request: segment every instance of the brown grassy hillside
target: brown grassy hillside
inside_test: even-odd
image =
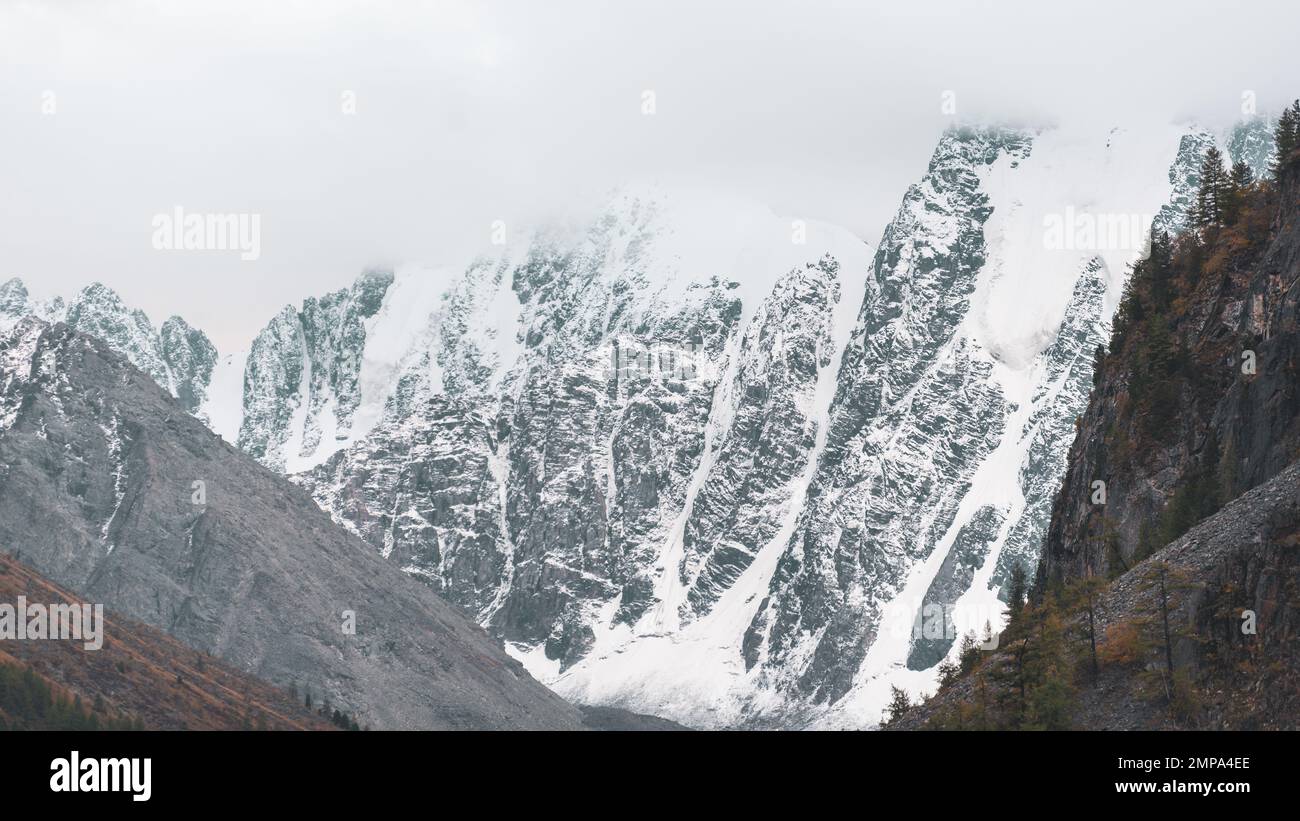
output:
[[[0,727],[15,729],[165,729],[226,730],[247,729],[300,730],[333,729],[325,719],[307,710],[290,694],[186,646],[159,630],[105,611],[103,647],[95,652],[84,649],[82,641],[0,641],[0,683],[0,719]],[[83,601],[0,551],[0,601],[13,605],[21,594],[32,604],[71,603]],[[31,696],[48,691],[50,708],[39,706]]]

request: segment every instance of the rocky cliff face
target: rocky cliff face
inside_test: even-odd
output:
[[[1107,209],[1152,213],[1170,198],[1167,177],[1179,134],[1067,136],[995,130],[954,131],[940,143],[924,180],[909,192],[873,261],[859,245],[810,229],[751,212],[654,196],[625,196],[578,236],[548,231],[499,258],[478,261],[440,290],[420,276],[398,275],[371,325],[362,370],[390,369],[393,388],[370,434],[297,478],[334,517],[483,622],[539,675],[578,702],[613,704],[694,723],[799,726],[818,720],[858,727],[876,720],[871,705],[900,664],[921,680],[953,649],[951,637],[911,639],[913,619],[924,604],[940,608],[947,623],[963,608],[995,622],[1011,567],[1032,569],[1074,422],[1087,400],[1094,348],[1104,340],[1133,247],[1074,247],[1041,253],[1043,220],[1071,203],[1039,179],[1081,168]],[[1144,182],[1113,191],[1121,174],[1136,168]],[[407,328],[401,344],[378,336],[394,325]],[[736,239],[715,226],[745,225]]]
[[[378,311],[393,275],[387,271],[366,271],[348,288],[305,300],[300,310],[287,305],[253,342],[245,363],[242,384],[242,412],[238,438],[240,448],[277,470],[297,471],[319,463],[318,450],[328,455],[349,438],[356,413],[362,402],[361,357],[366,336],[366,322]]]
[[[1070,452],[1070,468],[1056,501],[1040,570],[1042,584],[1089,573],[1116,574],[1148,554],[1173,527],[1184,529],[1198,516],[1275,476],[1300,455],[1300,340],[1297,336],[1297,302],[1300,298],[1300,229],[1297,223],[1297,179],[1291,172],[1278,191],[1256,195],[1242,224],[1217,232],[1202,247],[1185,241],[1176,251],[1170,287],[1177,291],[1176,303],[1153,322],[1147,317],[1132,323],[1136,330],[1115,342]],[[1169,350],[1170,364],[1152,361],[1161,348]],[[1136,299],[1148,305],[1153,298],[1146,291]],[[1095,493],[1105,485],[1104,504]]]
[[[983,226],[993,212],[979,174],[1005,156],[1019,161],[1030,154],[1029,136],[1006,132],[951,134],[939,147],[923,183],[909,191],[877,254],[871,286],[840,369],[836,398],[830,410],[829,435],[808,493],[809,501],[776,569],[770,597],[754,618],[747,662],[796,674],[795,685],[817,701],[837,701],[848,692],[877,633],[883,607],[900,593],[910,570],[933,549],[952,524],[975,468],[997,447],[1007,408],[992,376],[993,362],[982,346],[959,331],[987,255]],[[1006,511],[989,510],[980,551],[996,536]]]
[[[767,215],[762,242],[777,245],[776,259],[810,259],[780,276],[769,264],[753,274],[773,288],[747,333],[740,334],[742,304],[740,283],[720,278],[683,234],[710,230],[707,225],[684,225],[653,196],[627,194],[578,237],[545,231],[506,259],[478,261],[433,303],[396,370],[395,387],[381,419],[367,439],[302,477],[320,503],[412,574],[426,580],[516,646],[535,647],[564,669],[592,648],[596,626],[632,625],[663,600],[656,592],[668,571],[683,591],[672,618],[701,613],[753,555],[749,537],[719,544],[727,527],[742,518],[755,535],[774,530],[772,511],[789,505],[789,476],[810,444],[809,391],[833,353],[829,322],[841,295],[839,261],[789,242],[789,229]],[[747,404],[716,434],[720,455],[708,480],[701,465],[720,391]],[[422,282],[410,278],[394,285],[394,307],[421,297]],[[670,572],[659,562],[664,543],[675,540],[683,554]],[[703,495],[693,517],[683,515],[689,494]],[[765,457],[788,459],[755,479]],[[866,254],[853,244],[847,250],[860,261]]]
[[[1092,619],[1083,613],[1069,613],[1065,623],[1075,647],[1082,650],[1057,727],[1096,730],[1172,730],[1177,729],[1296,730],[1300,725],[1300,563],[1300,465],[1293,465],[1260,486],[1245,493],[1152,556],[1125,571],[1092,599]],[[890,729],[987,729],[1025,726],[1016,719],[1016,696],[1005,689],[1017,676],[1019,637],[982,657],[972,674],[961,676],[890,724]],[[1090,671],[1086,653],[1088,630],[1095,628],[1102,664],[1096,672]],[[1043,653],[1042,635],[1031,625],[1022,625],[1035,652]],[[1167,611],[1170,627],[1169,655],[1160,637],[1160,620]],[[1167,658],[1172,660],[1176,675],[1164,676]],[[1166,683],[1171,680],[1177,683],[1172,697]],[[1168,582],[1164,597],[1159,582],[1162,577]]]
[[[1300,335],[1296,320],[1300,286],[1300,157],[1294,157],[1277,185],[1253,186],[1241,199],[1234,218],[1153,247],[1150,256],[1136,268],[1069,454],[1069,467],[1053,505],[1032,605],[1002,638],[1000,651],[975,658],[967,672],[891,725],[900,729],[1050,726],[1086,729],[1294,729],[1300,725],[1300,564],[1296,548],[1300,533]],[[1030,668],[1025,659],[1054,659],[1056,673]]]
[[[300,489],[213,434],[148,376],[102,342],[62,324],[49,325],[30,316],[18,322],[0,343],[0,545],[56,582],[97,603],[166,631],[190,646],[219,656],[239,669],[286,688],[294,682],[377,728],[575,728],[583,723],[579,713],[535,681],[481,629],[361,541],[341,531]]]
[[[895,720],[894,727],[986,728],[1040,726],[1094,729],[1294,729],[1300,725],[1300,565],[1295,548],[1300,530],[1300,337],[1296,322],[1300,282],[1300,156],[1292,156],[1276,182],[1247,188],[1220,224],[1203,226],[1170,242],[1153,241],[1151,253],[1134,271],[1086,411],[1078,422],[1065,479],[1055,499],[1032,602],[1002,637],[1005,648],[985,656],[977,652],[932,699]]]
[[[59,298],[46,302],[33,301],[21,280],[14,278],[0,286],[0,329],[10,328],[24,317],[33,316],[49,322],[65,322],[75,329],[99,338],[128,359],[176,397],[184,409],[192,413],[198,412],[207,395],[218,352],[204,333],[191,327],[180,316],[172,316],[156,329],[145,313],[127,306],[116,292],[99,283],[86,286],[69,302]]]
[[[1221,138],[1200,130],[1118,128],[1103,132],[960,129],[946,134],[873,253],[844,230],[774,215],[751,204],[651,191],[625,192],[580,230],[547,230],[462,268],[366,274],[352,286],[277,314],[243,357],[228,357],[213,368],[199,414],[266,465],[291,474],[334,519],[407,574],[437,591],[502,640],[532,672],[578,702],[621,706],[699,725],[862,726],[874,723],[893,683],[925,689],[961,632],[999,623],[1011,569],[1034,570],[1071,437],[1091,387],[1093,351],[1109,337],[1109,320],[1149,223],[1181,228],[1198,179],[1200,151]],[[1226,136],[1231,156],[1267,163],[1261,127],[1252,121]]]

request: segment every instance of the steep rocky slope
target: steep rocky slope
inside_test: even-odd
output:
[[[115,291],[99,283],[93,283],[83,288],[70,301],[59,298],[43,302],[32,299],[21,279],[14,278],[0,285],[0,331],[12,328],[19,320],[31,316],[50,322],[62,321],[77,330],[98,337],[169,391],[187,412],[197,413],[207,397],[218,352],[204,333],[192,327],[179,316],[171,316],[157,329],[143,311],[129,308]]]
[[[1094,612],[1101,662],[1097,675],[1079,672],[1060,726],[1096,730],[1170,729],[1300,729],[1300,530],[1300,467],[1298,463],[1237,499],[1161,551],[1122,574],[1095,598]],[[976,671],[941,689],[934,697],[890,725],[890,729],[992,729],[1012,722],[1016,701],[1005,689],[1014,680],[1019,642],[1006,644],[980,661]],[[1178,681],[1187,683],[1187,689],[1168,697],[1160,677],[1165,661],[1157,620],[1162,613],[1158,571],[1162,566],[1170,582],[1167,607],[1171,628],[1170,652]],[[1077,653],[1086,652],[1086,614],[1071,617]],[[1157,635],[1157,641],[1143,640],[1143,632]]]
[[[1168,201],[1179,131],[1060,135],[989,129],[954,131],[943,139],[922,182],[909,192],[875,256],[822,227],[786,222],[737,203],[704,203],[651,193],[624,196],[581,234],[547,231],[498,258],[478,261],[440,290],[429,283],[444,272],[398,275],[368,328],[362,372],[392,371],[392,391],[368,436],[298,478],[325,508],[391,559],[476,615],[542,678],[578,702],[616,704],[697,724],[802,726],[838,709],[837,724],[868,724],[897,662],[920,681],[953,649],[950,641],[880,641],[887,609],[918,601],[998,619],[997,597],[1016,563],[1032,569],[1075,416],[1087,400],[1093,348],[1104,339],[1126,265],[1141,244],[1039,251],[1043,219],[1077,198],[1101,212],[1153,213]],[[1078,175],[1076,190],[1052,192],[1063,167]],[[1186,196],[1188,181],[1177,178],[1174,197]],[[395,346],[391,327],[404,327],[406,339]]]
[[[1203,245],[1185,238],[1172,249],[1158,297],[1146,286],[1134,298],[1139,304],[1130,332],[1114,342],[1070,453],[1070,468],[1057,498],[1039,573],[1044,583],[1092,573],[1113,575],[1161,544],[1153,543],[1206,510],[1270,479],[1300,456],[1300,340],[1296,312],[1300,299],[1300,186],[1293,171],[1277,190],[1255,191],[1241,223],[1217,230]],[[1094,503],[1094,482],[1105,482],[1105,504]]]
[[[808,248],[791,241],[791,225],[746,204],[687,214],[651,192],[622,194],[609,214],[579,233],[547,231],[499,260],[476,261],[446,292],[428,292],[422,275],[399,278],[376,326],[404,323],[415,328],[382,417],[367,439],[302,477],[320,503],[408,571],[441,590],[504,638],[566,668],[590,651],[599,629],[628,628],[656,607],[684,620],[706,610],[753,554],[752,541],[773,531],[813,438],[814,387],[835,353],[832,319],[842,300],[843,257],[861,271],[867,249],[845,233],[810,225]],[[758,320],[743,322],[745,300],[759,300]],[[744,530],[720,545],[720,534],[737,522]],[[767,471],[762,457],[780,453],[784,460]],[[671,583],[681,597],[668,605],[663,589]],[[679,551],[666,573],[663,551]],[[735,236],[713,227],[736,223]],[[412,323],[410,304],[425,304]],[[687,518],[688,498],[701,501]]]
[[[211,396],[203,411],[267,464],[290,472],[336,520],[484,625],[536,674],[577,702],[616,705],[703,725],[862,725],[873,721],[892,681],[933,682],[937,663],[956,652],[951,639],[909,639],[909,626],[921,607],[939,607],[947,621],[997,621],[1011,568],[1033,569],[1072,428],[1089,390],[1093,348],[1103,340],[1139,238],[1044,247],[1043,220],[1082,212],[1084,221],[1118,215],[1180,224],[1195,186],[1196,157],[1214,134],[1163,127],[1087,132],[956,129],[943,138],[923,179],[907,195],[873,260],[863,243],[832,227],[781,218],[747,203],[652,190],[623,191],[586,227],[543,230],[460,269],[405,269],[287,309],[264,329],[245,364],[222,362],[213,378],[242,387],[239,403]],[[1256,126],[1247,122],[1226,138],[1257,154]]]
[[[375,728],[575,728],[583,721],[576,710],[536,682],[483,631],[430,591],[332,523],[303,491],[214,435],[147,376],[102,342],[68,327],[28,318],[20,321],[0,344],[0,545],[54,581],[97,603],[163,630],[197,650],[211,652],[237,668],[284,688],[295,682]]]
[[[351,287],[305,300],[300,310],[287,305],[254,340],[243,367],[237,442],[240,448],[277,470],[295,472],[319,463],[318,451],[330,454],[351,438],[354,417],[363,401],[362,361],[367,321],[375,315],[393,278],[391,271],[365,271]],[[213,397],[212,402],[230,404],[231,397]]]
[[[1286,160],[1278,180],[1254,184],[1229,197],[1229,210],[1174,239],[1155,238],[1150,255],[1135,267],[1085,413],[1079,419],[1066,475],[1055,500],[1031,603],[1013,619],[995,654],[963,653],[964,676],[954,673],[934,698],[895,721],[896,727],[1260,728],[1300,728],[1300,484],[1300,365],[1300,153]]]
[[[1093,361],[1149,223],[1170,231],[1186,226],[1204,148],[1216,143],[1259,170],[1268,163],[1268,120],[1256,117],[1223,134],[1161,125],[1105,129],[955,129],[943,136],[918,183],[907,192],[875,252],[847,232],[724,198],[642,189],[623,191],[585,226],[543,229],[463,267],[364,273],[351,287],[283,309],[257,337],[248,356],[228,355],[216,362],[199,413],[219,433],[306,488],[331,517],[498,636],[531,672],[577,702],[616,705],[704,726],[862,726],[874,723],[893,683],[924,690],[958,650],[952,634],[1001,622],[1009,577],[1017,566],[1033,574],[1074,427],[1091,387]],[[912,630],[927,611],[950,629],[930,638]]]
[[[126,725],[148,730],[227,730],[250,729],[287,730],[325,730],[334,726],[306,708],[289,690],[273,687],[142,623],[107,612],[104,619],[102,648],[87,649],[78,641],[6,641],[0,644],[0,663],[42,682],[66,703],[78,700],[88,720],[92,714],[98,726],[115,728]],[[0,601],[13,606],[21,595],[31,604],[80,604],[84,600],[44,578],[10,556],[0,553]],[[16,692],[0,694],[0,727],[45,726],[34,704],[19,705],[25,693]]]

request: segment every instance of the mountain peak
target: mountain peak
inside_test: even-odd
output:
[[[43,326],[0,349],[6,379],[0,386],[0,409],[14,409],[0,438],[0,543],[22,546],[22,559],[43,575],[89,599],[168,632],[196,650],[210,652],[283,688],[297,682],[377,728],[577,728],[583,724],[578,712],[531,679],[491,638],[430,592],[332,523],[301,489],[216,437],[143,373],[104,342],[61,324]],[[8,360],[26,357],[27,370],[8,368]],[[49,471],[53,459],[73,473]],[[76,462],[66,461],[65,447],[80,455]]]

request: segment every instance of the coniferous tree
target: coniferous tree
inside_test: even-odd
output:
[[[963,674],[970,672],[979,660],[980,653],[974,632],[968,632],[963,637],[958,656],[960,669]]]
[[[1294,158],[1293,155],[1300,146],[1300,100],[1296,100],[1290,107],[1283,110],[1275,130],[1275,156],[1273,166],[1273,172],[1276,181],[1280,182],[1283,171]]]
[[[1158,234],[1153,232],[1150,245],[1150,252],[1147,258],[1140,263],[1142,276],[1147,286],[1151,309],[1155,312],[1161,312],[1168,308],[1173,298],[1173,256],[1172,241],[1168,233],[1162,232]]]
[[[1139,584],[1140,590],[1151,593],[1154,599],[1155,611],[1148,618],[1145,625],[1150,643],[1161,658],[1161,669],[1155,671],[1168,699],[1173,701],[1177,671],[1174,656],[1174,647],[1177,640],[1188,638],[1192,634],[1186,622],[1176,617],[1181,595],[1195,587],[1188,572],[1165,561],[1151,561],[1140,571]]]
[[[1008,630],[1016,624],[1025,605],[1028,589],[1027,576],[1023,566],[1017,563],[1011,570],[1008,589],[1008,600],[1007,623]],[[991,634],[991,625],[989,630]]]
[[[1001,663],[993,665],[989,673],[990,680],[995,684],[998,712],[1004,725],[1011,729],[1069,729],[1073,699],[1073,666],[1067,651],[1065,623],[1056,605],[1056,596],[1048,594],[1040,601],[1027,604],[1022,613],[1021,624]]]
[[[895,722],[908,712],[912,706],[909,698],[906,692],[895,686],[891,686],[891,701],[887,709],[886,724],[891,724]]]
[[[1223,497],[1220,461],[1221,453],[1217,432],[1212,428],[1208,432],[1200,461],[1194,469],[1182,477],[1180,484],[1174,495],[1162,512],[1159,523],[1152,535],[1157,543],[1155,550],[1176,540],[1198,522],[1218,512],[1223,503]]]
[[[1230,181],[1233,188],[1239,191],[1251,185],[1255,182],[1254,172],[1248,164],[1241,160],[1234,163],[1230,172]]]
[[[1228,185],[1229,196],[1225,211],[1225,221],[1229,224],[1236,223],[1241,213],[1247,192],[1254,182],[1254,172],[1244,161],[1238,160],[1232,167],[1229,174]]]
[[[1107,583],[1103,577],[1090,574],[1073,583],[1068,591],[1068,598],[1073,612],[1081,613],[1084,617],[1081,626],[1088,645],[1089,666],[1093,677],[1096,678],[1100,669],[1097,645],[1097,605],[1100,594],[1105,590]]]
[[[1229,178],[1224,168],[1224,157],[1217,147],[1212,146],[1206,151],[1200,170],[1200,184],[1196,198],[1194,220],[1197,227],[1203,229],[1215,227],[1224,224],[1225,208],[1231,198]]]
[[[940,689],[946,687],[953,683],[960,676],[961,672],[960,668],[956,662],[946,659],[937,668]]]
[[[1170,605],[1168,577],[1170,568],[1166,562],[1156,562],[1154,571],[1159,597],[1164,653],[1168,672],[1172,678],[1174,666],[1172,651],[1172,632],[1170,626]]]
[[[1106,347],[1102,345],[1097,345],[1094,351],[1092,379],[1094,387],[1100,383],[1101,378],[1107,353]]]

